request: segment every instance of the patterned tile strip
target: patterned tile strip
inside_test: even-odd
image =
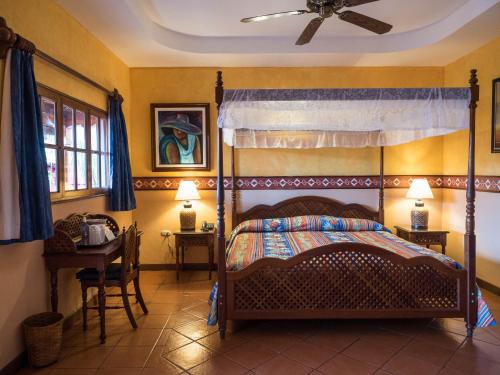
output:
[[[373,189],[379,187],[379,176],[275,176],[277,177],[237,177],[236,182],[238,190],[289,190],[312,189]],[[412,179],[417,178],[427,178],[431,188],[465,189],[467,180],[466,176],[441,176],[437,175],[423,176],[400,176],[392,175],[384,177],[384,184],[386,188],[408,188]],[[176,190],[183,177],[134,177],[135,190]],[[476,187],[478,191],[487,192],[500,192],[500,176],[476,176]],[[200,190],[216,190],[216,177],[190,177]],[[231,189],[231,179],[227,177],[223,180],[225,188]]]

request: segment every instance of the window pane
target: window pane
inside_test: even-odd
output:
[[[77,148],[84,149],[86,146],[85,122],[85,113],[79,110],[76,110],[76,114],[75,118],[76,124],[76,140]]]
[[[100,118],[101,129],[101,152],[105,152],[109,151],[109,129],[108,127],[107,120],[103,118]]]
[[[92,188],[99,188],[100,186],[100,176],[99,172],[100,166],[99,158],[99,154],[92,154],[92,163],[91,167],[92,171]]]
[[[47,166],[50,192],[58,192],[58,185],[57,162],[57,153],[56,149],[49,148],[45,148],[45,150],[47,161]]]
[[[65,188],[66,191],[75,190],[76,187],[75,182],[75,153],[72,151],[65,150],[64,154],[64,158]]]
[[[43,97],[42,96],[41,100],[42,122],[43,126],[44,142],[48,144],[55,145],[56,143],[56,104],[53,100]]]
[[[86,153],[84,152],[77,152],[77,189],[86,189],[87,187],[87,172],[86,157]]]
[[[110,177],[109,158],[109,154],[101,154],[101,187],[104,188],[108,188],[110,185]]]
[[[91,115],[90,118],[90,123],[91,129],[90,133],[91,139],[91,150],[95,151],[99,151],[99,121],[97,116]]]
[[[64,145],[70,147],[74,147],[74,128],[73,113],[73,109],[67,105],[63,105],[63,114],[64,136]]]

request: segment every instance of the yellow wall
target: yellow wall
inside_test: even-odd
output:
[[[498,176],[500,172],[500,154],[491,154],[492,100],[492,80],[500,76],[500,37],[473,52],[461,58],[445,67],[445,86],[462,86],[467,85],[469,71],[473,68],[477,68],[480,87],[480,100],[478,104],[476,122],[476,174]],[[495,285],[500,286],[500,275],[498,271],[500,260],[497,231],[500,220],[500,194],[478,193],[476,201],[476,219],[478,276],[483,279]],[[465,191],[443,190],[442,225],[450,230],[449,243],[450,255],[460,261],[463,257],[463,240],[465,216]],[[465,175],[467,170],[468,130],[443,137],[443,174],[452,174]]]
[[[51,0],[0,0],[0,15],[4,17],[13,30],[35,43],[38,48],[110,89],[117,87],[125,99],[124,110],[126,119],[130,121],[130,88],[129,69],[98,40]],[[0,370],[23,350],[20,322],[28,315],[48,310],[48,281],[42,256],[43,244],[40,240],[27,244],[0,246],[0,295],[2,299],[0,310]],[[101,108],[106,109],[106,96],[101,92],[35,58],[37,81]],[[65,314],[72,314],[81,304],[80,289],[74,278],[74,271],[68,270],[59,274],[60,296],[60,310]],[[63,218],[72,212],[106,212],[106,200],[102,197],[82,201],[53,205],[53,219]],[[121,225],[126,225],[132,221],[131,212],[125,213],[112,213]],[[4,63],[2,59],[0,67],[3,79]]]

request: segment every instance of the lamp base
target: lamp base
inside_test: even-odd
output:
[[[195,211],[190,204],[187,204],[183,206],[185,207],[180,211],[180,227],[181,231],[184,231],[195,230],[196,226],[196,213]]]
[[[417,201],[414,208],[412,209],[411,214],[411,225],[412,229],[428,229],[428,224],[429,212],[424,206],[423,202],[419,202]]]

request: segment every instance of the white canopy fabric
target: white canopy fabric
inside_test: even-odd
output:
[[[239,148],[309,148],[332,147],[368,147],[396,145],[428,137],[442,135],[468,128],[470,93],[469,88],[428,88],[424,89],[298,89],[226,90],[218,119],[218,126],[224,129],[224,143]]]

